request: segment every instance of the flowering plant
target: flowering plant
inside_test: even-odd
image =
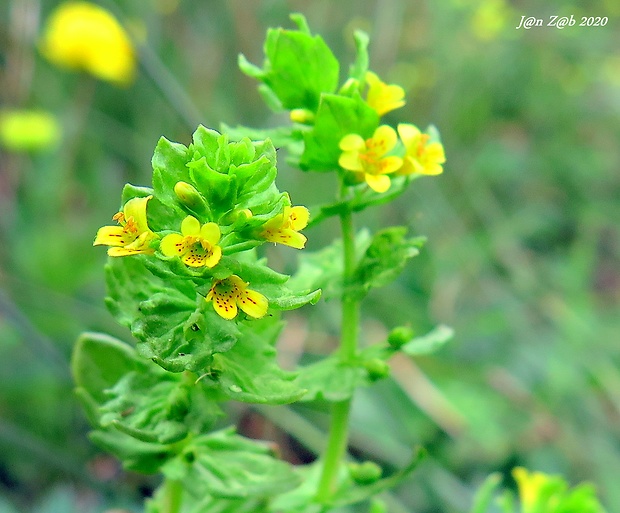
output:
[[[387,476],[375,462],[347,462],[348,417],[355,390],[389,376],[389,358],[398,352],[414,357],[437,350],[453,336],[445,325],[417,338],[407,326],[394,327],[384,342],[359,348],[360,304],[371,289],[391,283],[425,243],[423,237],[409,235],[406,226],[391,226],[374,233],[355,229],[355,214],[398,197],[417,177],[442,174],[445,154],[435,127],[423,131],[408,122],[390,126],[381,117],[405,105],[405,92],[399,85],[385,83],[369,69],[366,33],[355,33],[357,56],[344,83],[339,87],[340,64],[321,37],[311,33],[302,15],[293,15],[297,30],[271,29],[267,35],[263,67],[255,66],[240,56],[240,69],[260,82],[260,91],[272,109],[289,112],[291,124],[268,130],[222,125],[218,131],[199,126],[188,146],[161,138],[154,152],[152,185],[145,187],[126,184],[113,225],[100,228],[93,244],[107,246],[110,258],[105,268],[108,289],[107,306],[119,323],[129,328],[136,342],[132,345],[102,334],[84,333],[74,349],[73,370],[79,396],[93,425],[92,440],[116,455],[129,470],[163,474],[163,482],[146,506],[149,513],[249,512],[312,513],[331,511],[354,504],[369,503],[372,512],[386,511],[379,495],[407,477],[422,459],[423,451],[414,449],[409,464]],[[227,400],[275,406],[300,401],[328,404],[331,418],[328,441],[318,461],[308,465],[293,465],[279,458],[273,447],[238,435],[233,428],[222,427],[223,405]],[[328,357],[290,372],[277,365],[275,345],[283,326],[280,312],[314,304],[321,298],[339,300],[341,307],[340,345]],[[333,173],[338,184],[336,193],[324,203],[305,208],[276,187],[278,147],[286,151],[291,164],[306,172]],[[271,242],[300,250],[299,268],[291,277],[271,269],[260,249]],[[332,216],[340,221],[341,238],[316,252],[305,250],[309,230]]]

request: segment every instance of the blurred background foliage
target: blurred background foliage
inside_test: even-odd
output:
[[[387,81],[404,85],[409,102],[392,118],[440,128],[448,159],[443,176],[416,181],[410,191],[389,207],[365,213],[359,224],[371,227],[400,223],[430,238],[427,246],[396,284],[372,294],[364,307],[364,342],[379,340],[395,325],[409,323],[419,334],[441,322],[456,330],[455,340],[438,354],[414,361],[394,359],[392,377],[357,394],[352,425],[352,453],[374,459],[389,469],[402,464],[414,444],[424,444],[432,457],[390,497],[391,511],[467,512],[473,491],[490,471],[504,471],[507,486],[513,486],[508,470],[516,465],[566,475],[570,482],[592,481],[610,511],[620,511],[620,309],[620,4],[613,0],[573,1],[443,0],[282,1],[111,0],[99,2],[122,20],[141,50],[136,81],[124,88],[54,67],[37,50],[42,24],[58,2],[47,0],[7,0],[0,5],[0,108],[51,112],[60,130],[45,149],[18,151],[5,142],[0,159],[0,512],[99,512],[114,507],[136,511],[157,480],[123,472],[115,461],[87,441],[87,423],[73,396],[68,361],[77,334],[94,329],[129,339],[103,307],[105,251],[90,248],[95,233],[117,210],[123,183],[150,184],[150,157],[160,135],[187,144],[197,123],[217,128],[221,122],[263,127],[285,122],[283,115],[269,112],[251,80],[237,70],[237,54],[244,53],[251,62],[262,63],[262,43],[267,26],[290,26],[289,12],[303,12],[344,64],[354,59],[353,29],[361,28],[371,34],[371,68]],[[289,460],[310,462],[327,426],[322,409],[304,406],[250,410],[231,405],[231,414],[246,435],[278,440]],[[338,309],[335,303],[322,303],[291,315],[281,345],[284,366],[331,350],[337,333]],[[297,204],[313,205],[335,184],[324,176],[287,169],[284,154],[278,182]],[[609,17],[607,26],[515,29],[522,16],[572,15]],[[337,233],[331,224],[307,231],[310,249],[318,249]],[[268,254],[280,267],[293,270],[296,254],[286,250]]]

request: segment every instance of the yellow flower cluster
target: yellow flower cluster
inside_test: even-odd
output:
[[[386,192],[392,183],[389,174],[404,175],[420,174],[427,175],[436,175],[443,172],[442,166],[445,161],[444,149],[441,143],[429,141],[429,136],[421,132],[415,125],[407,124],[398,124],[398,136],[393,128],[387,125],[382,125],[377,128],[371,138],[364,140],[359,134],[350,134],[342,138],[339,145],[342,153],[339,159],[339,164],[343,169],[353,172],[360,180],[364,180],[375,191],[381,193]],[[404,157],[389,155],[396,147],[399,137],[405,149]]]
[[[381,193],[386,192],[391,186],[390,175],[411,175],[415,174],[434,175],[442,173],[445,156],[443,146],[438,142],[430,141],[430,136],[421,132],[414,124],[399,124],[396,131],[388,125],[380,125],[368,140],[357,134],[348,134],[340,140],[339,147],[342,151],[339,160],[340,167],[355,174],[358,181],[364,181],[375,191]],[[386,84],[375,74],[367,71],[365,78],[368,89],[365,102],[381,116],[405,105],[405,93],[402,87],[394,84]],[[403,156],[393,154],[398,142],[399,137],[405,151]]]
[[[105,226],[99,229],[93,245],[109,245],[108,255],[114,257],[156,253],[152,243],[160,238],[147,225],[147,203],[153,196],[130,199],[113,218],[118,224],[117,226]],[[222,259],[222,249],[220,245],[221,233],[220,227],[214,222],[201,223],[196,217],[189,215],[181,222],[181,233],[169,233],[158,243],[161,254],[167,257],[179,257],[185,265],[195,268],[205,267],[213,269]],[[268,299],[258,292],[248,288],[248,284],[238,276],[232,275],[224,279],[215,280],[205,300],[212,303],[215,311],[224,319],[234,319],[240,309],[252,318],[262,318],[268,311]],[[286,206],[281,214],[266,222],[263,226],[258,236],[268,241],[284,244],[297,249],[303,248],[307,239],[299,231],[307,226],[310,212],[303,206]],[[253,215],[247,209],[242,212],[248,219]],[[174,187],[184,190],[188,187]]]
[[[119,84],[128,84],[133,79],[136,65],[135,52],[129,36],[113,15],[103,8],[88,2],[79,1],[63,3],[53,11],[46,23],[40,43],[41,52],[49,60],[58,66],[85,71],[100,79]]]

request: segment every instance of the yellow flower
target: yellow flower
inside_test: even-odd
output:
[[[159,236],[150,230],[147,223],[146,206],[152,196],[145,197],[130,199],[124,206],[122,210],[113,216],[114,220],[118,222],[120,226],[105,226],[99,229],[93,245],[104,245],[111,246],[108,250],[108,255],[112,257],[133,255],[142,253],[151,255],[155,251],[150,247],[150,243]]]
[[[402,167],[398,172],[399,175],[417,174],[432,175],[437,175],[443,172],[442,164],[446,161],[443,147],[441,143],[435,142],[429,142],[430,136],[421,132],[417,127],[411,124],[399,124],[397,128],[401,139],[405,147],[406,153],[404,163]]]
[[[375,73],[368,71],[365,76],[366,82],[369,86],[366,101],[371,108],[372,108],[381,116],[386,113],[401,107],[405,105],[405,93],[403,88],[394,84],[389,85],[381,81]]]
[[[13,110],[9,111],[0,112],[0,144],[10,150],[17,151],[39,150],[51,147],[59,140],[61,133],[61,129],[55,116],[47,112],[34,110]]]
[[[133,78],[135,67],[135,53],[129,37],[123,28],[110,12],[94,4],[80,1],[63,3],[53,12],[47,21],[41,41],[41,50],[44,56],[56,65],[68,68],[84,70],[101,79],[120,84],[128,84]]]
[[[221,247],[217,245],[221,237],[221,233],[219,227],[216,223],[210,222],[201,226],[199,220],[192,216],[188,216],[181,222],[181,234],[175,233],[166,235],[162,240],[160,245],[160,249],[165,256],[179,256],[186,265],[193,267],[200,267],[205,266],[211,268],[215,266],[221,259],[222,253]]]
[[[296,206],[292,207],[286,206],[282,213],[271,219],[263,226],[263,230],[259,236],[275,243],[280,243],[298,249],[302,249],[305,245],[307,238],[298,232],[307,226],[309,218],[309,212],[307,208],[303,206]]]
[[[365,140],[358,134],[351,134],[344,136],[338,145],[343,152],[339,159],[339,166],[360,175],[373,190],[382,193],[389,189],[391,182],[387,174],[394,172],[402,166],[403,160],[396,156],[386,156],[395,146],[397,142],[396,132],[390,126],[382,125],[377,128],[371,139]]]
[[[239,308],[249,316],[255,318],[261,318],[266,314],[268,307],[268,301],[266,297],[255,291],[247,288],[248,284],[242,280],[239,276],[232,275],[223,280],[219,280],[214,283],[206,297],[206,301],[213,301],[213,305],[216,312],[222,317],[229,320],[234,318],[238,313]]]

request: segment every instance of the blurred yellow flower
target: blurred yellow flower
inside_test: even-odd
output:
[[[379,193],[386,192],[392,184],[388,174],[394,172],[403,165],[403,159],[397,156],[387,156],[386,154],[393,150],[398,140],[396,133],[393,128],[387,125],[382,125],[377,128],[370,139],[364,140],[359,134],[348,134],[340,140],[339,147],[343,151],[339,159],[339,165],[344,169],[354,172],[361,178],[374,190]]]
[[[0,112],[0,145],[11,151],[29,151],[45,149],[50,147],[57,143],[61,135],[61,129],[57,120],[53,114],[47,112],[34,110],[14,110]]]
[[[271,242],[284,244],[297,249],[302,249],[305,245],[307,238],[298,232],[307,226],[309,218],[309,212],[307,208],[303,206],[298,206],[290,207],[288,206],[284,208],[283,212],[263,225],[263,230],[259,236]]]
[[[114,215],[113,220],[117,221],[120,226],[105,226],[99,229],[93,245],[104,245],[111,246],[108,250],[108,255],[114,257],[141,254],[154,254],[154,249],[150,247],[150,243],[159,236],[150,230],[147,223],[146,206],[152,196],[139,198],[133,198],[126,203],[121,211]]]
[[[221,233],[219,227],[216,223],[210,222],[201,226],[199,220],[192,216],[188,216],[181,222],[181,234],[175,233],[166,235],[161,242],[160,248],[163,254],[167,256],[179,256],[185,264],[191,267],[201,267],[205,266],[211,268],[215,266],[221,259],[222,253],[221,247],[217,245],[221,237]]]
[[[61,4],[50,16],[46,23],[40,44],[41,52],[45,57],[58,66],[86,71],[98,78],[118,84],[127,84],[133,79],[136,65],[134,49],[127,33],[111,13],[96,5],[88,2],[76,1]]]
[[[261,318],[267,313],[268,307],[268,301],[266,297],[258,292],[247,288],[248,284],[243,281],[239,276],[232,275],[225,279],[216,281],[205,298],[208,302],[213,301],[213,305],[216,313],[225,319],[233,319],[238,313],[239,308],[248,315],[254,318]]]
[[[375,73],[368,71],[365,76],[366,82],[369,87],[366,100],[369,106],[372,108],[381,116],[386,113],[401,107],[405,105],[405,93],[403,88],[394,84],[389,85],[381,81]]]
[[[443,165],[446,161],[443,145],[438,142],[429,142],[430,136],[421,132],[415,125],[409,124],[399,124],[397,128],[400,137],[405,147],[406,153],[402,168],[397,171],[399,175],[419,174],[430,175],[437,175],[443,172]]]

